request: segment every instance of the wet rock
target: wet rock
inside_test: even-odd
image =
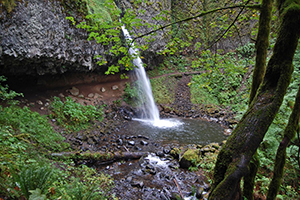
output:
[[[163,151],[157,151],[156,154],[158,157],[163,157],[164,155]]]
[[[144,139],[149,140],[149,137],[141,135],[136,136],[139,138],[143,138]]]
[[[232,131],[232,129],[225,129],[224,131],[224,135],[228,135],[227,136],[231,135]]]
[[[176,159],[178,159],[181,151],[179,148],[173,148],[170,152],[171,155]]]
[[[70,94],[74,96],[78,96],[79,94],[79,89],[75,87],[72,87],[69,91]]]
[[[171,200],[182,200],[182,198],[180,194],[176,192],[172,192],[171,195]]]
[[[85,95],[81,94],[77,96],[80,98],[84,98],[84,96]]]
[[[216,149],[217,151],[220,147],[221,146],[217,143],[211,143],[210,145],[211,147]]]
[[[88,138],[87,142],[89,143],[87,144],[94,145],[94,142],[92,138]]]
[[[131,182],[133,178],[130,176],[126,178],[126,181],[130,183]]]
[[[66,97],[65,96],[65,95],[61,93],[60,92],[58,96],[62,98]]]
[[[204,188],[203,187],[199,187],[196,191],[196,196],[198,199],[202,199],[203,197]]]
[[[131,186],[141,188],[143,188],[144,184],[144,182],[143,181],[135,180],[131,182]]]
[[[139,151],[140,151],[142,150],[143,149],[137,146],[135,146],[135,149]]]
[[[148,142],[147,142],[143,140],[142,141],[141,139],[140,144],[146,146],[144,145],[148,145]]]
[[[135,141],[128,141],[128,144],[132,146],[136,145],[135,144]]]
[[[117,141],[116,141],[118,145],[123,145],[123,143],[122,139],[117,139]]]
[[[186,169],[187,169],[192,166],[196,166],[200,161],[200,157],[201,153],[199,149],[188,149],[183,155],[179,161],[180,167]]]
[[[165,154],[169,154],[171,150],[170,147],[167,147],[163,149],[163,151]]]

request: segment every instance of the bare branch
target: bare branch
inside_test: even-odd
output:
[[[242,7],[241,5],[241,9],[238,14],[227,29],[222,33],[224,34],[222,34],[208,47],[205,49],[210,49],[213,45],[220,41],[221,39],[229,30],[235,23],[239,17],[246,7],[247,5],[250,1],[251,0],[248,0]]]
[[[139,38],[141,38],[145,36],[149,35],[153,33],[166,28],[175,24],[181,23],[187,21],[189,21],[196,18],[205,16],[206,15],[219,11],[229,9],[239,8],[243,8],[243,9],[247,7],[248,8],[255,9],[259,10],[260,8],[260,4],[248,5],[249,1],[245,4],[241,4],[230,6],[225,7],[221,8],[213,9],[205,12],[201,12],[200,14],[190,17],[184,19],[178,20],[174,22],[167,24],[156,29],[146,33],[138,36],[134,38],[133,37],[133,42],[134,41]]]

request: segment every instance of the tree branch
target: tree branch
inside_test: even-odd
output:
[[[167,24],[156,29],[146,33],[138,36],[134,38],[133,37],[133,42],[134,41],[139,38],[141,38],[145,36],[149,35],[153,33],[166,28],[175,24],[181,23],[187,21],[189,21],[196,18],[205,16],[206,15],[219,11],[228,9],[241,8],[242,6],[243,10],[245,7],[252,9],[256,9],[259,10],[260,8],[260,4],[248,5],[246,4],[248,4],[250,0],[245,4],[242,4],[236,5],[220,8],[214,9],[204,12],[201,13],[197,15],[183,19]]]
[[[208,47],[205,49],[210,49],[213,45],[220,41],[221,39],[229,30],[234,24],[237,20],[241,14],[244,10],[247,5],[250,1],[251,0],[248,0],[242,7],[241,5],[241,9],[237,16],[235,18],[230,25],[223,33],[223,34],[220,35],[217,40],[216,40]]]

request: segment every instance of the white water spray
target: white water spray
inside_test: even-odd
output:
[[[138,83],[140,93],[141,91],[140,98],[143,106],[142,107],[142,114],[141,119],[134,119],[145,123],[146,123],[159,128],[169,128],[178,126],[184,124],[180,121],[176,120],[160,119],[159,112],[159,111],[154,101],[153,95],[150,82],[148,76],[147,78],[146,72],[143,66],[143,63],[141,59],[138,55],[139,55],[138,49],[134,48],[134,44],[132,44],[129,50],[130,55],[136,56],[132,63],[137,67],[134,70],[136,77],[139,82]],[[129,33],[126,29],[125,26],[121,26],[122,30],[125,37],[125,39],[129,40],[132,43],[132,39]]]
[[[134,45],[132,44],[129,50],[130,55],[134,55],[136,57],[133,61],[133,64],[138,68],[134,68],[134,71],[136,76],[139,81],[139,85],[141,92],[142,93],[140,97],[141,97],[143,107],[142,110],[142,119],[147,120],[154,121],[156,122],[160,120],[159,113],[158,109],[154,101],[151,86],[149,79],[146,74],[145,70],[143,66],[143,63],[141,59],[138,55],[139,54],[138,49],[134,48]],[[129,33],[124,26],[122,26],[122,30],[124,35],[126,39],[132,41],[132,39]]]

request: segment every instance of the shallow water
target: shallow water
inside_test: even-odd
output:
[[[144,135],[149,137],[155,140],[166,140],[172,142],[176,141],[182,144],[198,144],[205,145],[214,142],[221,142],[226,139],[226,136],[223,134],[224,130],[219,124],[198,119],[185,119],[177,118],[175,119],[164,119],[157,121],[134,120],[130,124],[129,128],[134,135]]]

